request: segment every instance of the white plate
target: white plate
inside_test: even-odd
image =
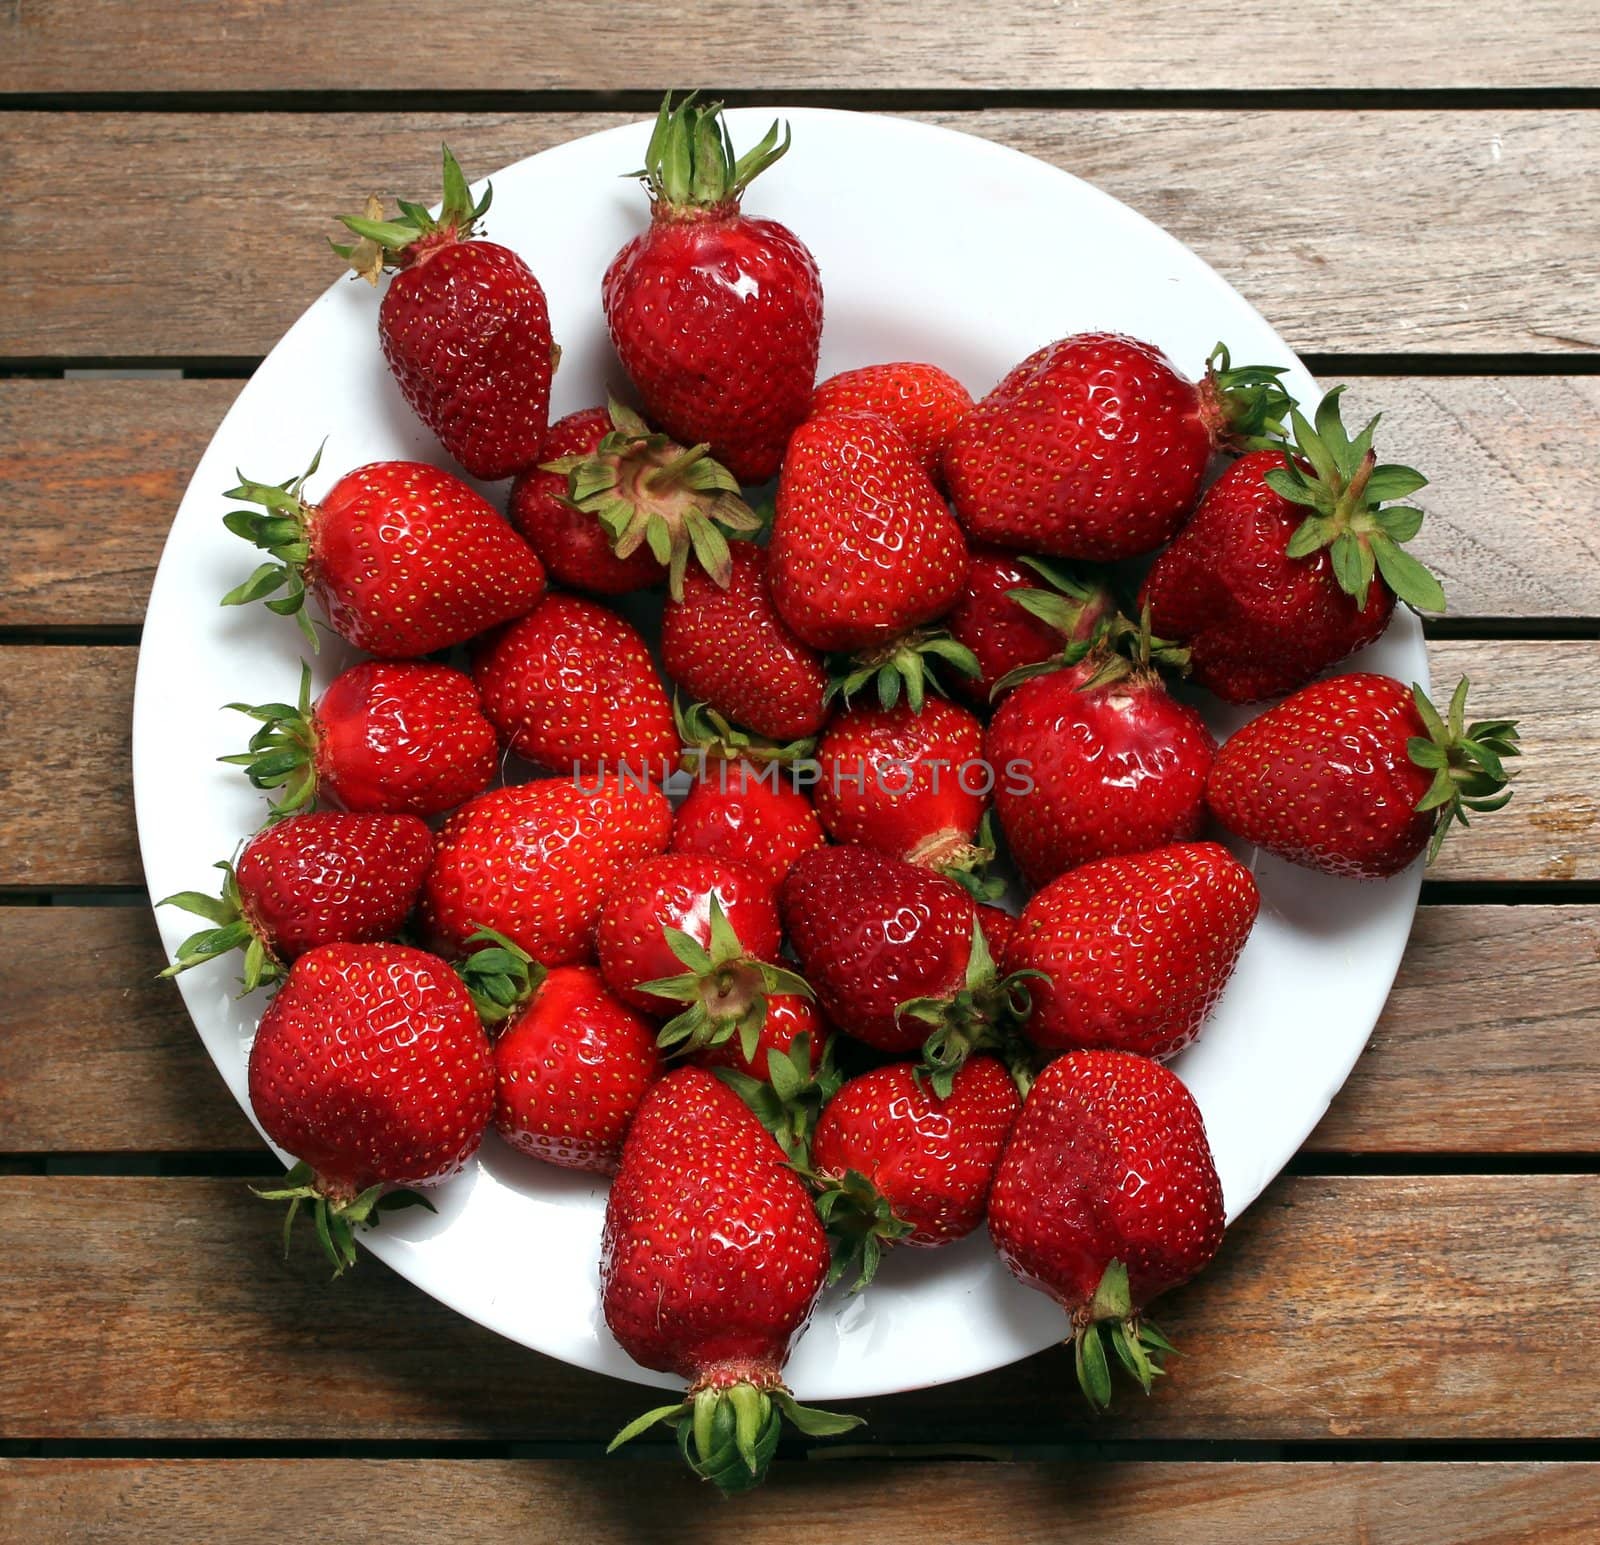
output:
[[[816,253],[827,294],[821,372],[911,357],[942,363],[978,394],[1040,343],[1087,328],[1119,329],[1159,344],[1192,376],[1220,336],[1239,362],[1280,363],[1301,401],[1315,401],[1316,386],[1283,342],[1236,292],[1176,240],[1100,191],[1019,152],[915,121],[795,108],[793,150],[755,185],[745,207],[786,221]],[[324,435],[329,439],[313,498],[354,465],[395,456],[448,463],[394,389],[377,346],[373,292],[341,278],[310,306],[247,384],[202,458],[175,520],[154,585],[140,656],[133,735],[135,793],[145,870],[153,897],[215,884],[211,867],[261,822],[262,799],[216,757],[242,749],[247,722],[219,705],[292,698],[302,648],[297,628],[257,607],[222,609],[217,599],[251,569],[250,550],[220,524],[236,468],[269,481],[299,473]],[[1419,888],[1418,870],[1382,885],[1327,879],[1264,857],[1252,860],[1264,899],[1260,919],[1213,1024],[1176,1066],[1203,1108],[1231,1217],[1237,1217],[1298,1148],[1345,1079],[1379,1015],[1407,938]],[[439,1215],[397,1214],[366,1240],[381,1259],[441,1301],[520,1343],[587,1368],[658,1385],[612,1342],[599,1313],[596,1264],[604,1186],[515,1156],[491,1137],[470,1171],[438,1192]],[[961,1378],[1011,1362],[1062,1338],[1061,1311],[1008,1277],[981,1233],[950,1249],[894,1253],[868,1294],[824,1299],[789,1365],[790,1382],[803,1400],[859,1398]],[[642,122],[563,145],[496,173],[487,234],[521,252],[544,283],[564,361],[556,379],[552,416],[591,405],[624,379],[610,349],[598,299],[604,265],[646,219],[643,191],[617,175],[639,164],[649,129]],[[248,1044],[264,998],[235,1001],[232,962],[190,971],[179,984],[210,1055],[243,1106]],[[1426,664],[1418,622],[1406,611],[1358,664],[1425,683]],[[753,144],[774,114],[751,108],[729,114],[736,143]],[[169,952],[191,928],[184,915],[163,908],[159,923]],[[315,663],[319,689],[348,659],[334,641]],[[262,1208],[262,1258],[273,1250],[272,1220]],[[1211,723],[1225,733],[1240,717],[1220,710]]]

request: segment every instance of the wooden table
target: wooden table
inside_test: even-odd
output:
[[[453,7],[16,0],[0,7],[0,460],[6,487],[0,566],[0,1219],[0,1515],[7,1538],[38,1540],[772,1538],[804,1517],[872,1539],[1334,1540],[1600,1539],[1600,1122],[1600,806],[1594,793],[1600,637],[1599,29],[1589,0],[1274,8],[1260,0],[1062,4],[746,0],[705,10],[696,47],[679,7],[481,0]],[[1433,476],[1422,554],[1445,578],[1455,610],[1428,630],[1436,680],[1470,672],[1480,707],[1522,715],[1527,756],[1514,804],[1450,850],[1425,887],[1412,946],[1370,1050],[1306,1150],[1232,1233],[1217,1268],[1162,1315],[1186,1353],[1155,1396],[1088,1420],[1059,1351],[963,1384],[864,1404],[861,1442],[787,1451],[761,1503],[723,1506],[682,1479],[661,1447],[602,1462],[601,1443],[639,1404],[640,1391],[526,1353],[444,1310],[372,1261],[332,1288],[310,1249],[283,1266],[245,1181],[268,1167],[165,983],[135,847],[127,748],[130,689],[150,575],[188,471],[251,367],[329,276],[328,217],[367,187],[428,191],[442,137],[477,170],[650,110],[682,58],[737,99],[901,110],[1018,146],[1090,179],[1174,231],[1236,283],[1358,410],[1385,409],[1386,443]]]

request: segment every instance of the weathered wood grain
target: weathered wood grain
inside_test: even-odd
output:
[[[1434,481],[1423,497],[1430,516],[1414,548],[1445,579],[1454,617],[1600,617],[1600,491],[1587,469],[1600,450],[1600,377],[1355,378],[1347,397],[1350,420],[1382,410],[1387,452],[1424,470]],[[235,381],[0,381],[0,480],[8,489],[8,540],[0,550],[0,625],[138,624],[167,526],[208,438],[240,389]]]
[[[458,1535],[466,1518],[479,1545],[565,1545],[573,1539],[650,1541],[671,1545],[753,1545],[794,1540],[797,1514],[819,1538],[869,1538],[880,1545],[917,1545],[934,1538],[1048,1544],[1082,1535],[1115,1540],[1118,1545],[1234,1545],[1242,1538],[1301,1545],[1373,1538],[1387,1545],[1442,1545],[1467,1538],[1480,1545],[1540,1540],[1545,1545],[1588,1545],[1600,1506],[1600,1466],[1589,1464],[1057,1463],[776,1463],[755,1506],[729,1506],[668,1464],[607,1462],[385,1460],[74,1460],[0,1462],[0,1504],[20,1536],[41,1545],[138,1543],[254,1545],[263,1538],[313,1538],[325,1545],[390,1545]]]
[[[1591,1092],[1600,1080],[1600,907],[1427,907],[1419,913],[1396,985],[1367,1051],[1307,1146],[1313,1152],[1501,1153],[1592,1152],[1600,1148]],[[115,1152],[206,1150],[255,1147],[257,1139],[210,1064],[173,985],[155,978],[164,961],[152,921],[143,908],[0,908],[0,960],[7,961],[6,1034],[0,1038],[0,1152]]]
[[[1567,351],[1600,348],[1600,245],[1588,190],[1597,169],[1596,113],[1456,109],[1412,112],[1124,112],[1009,110],[918,115],[1021,148],[1089,179],[1161,223],[1219,268],[1303,351]],[[9,260],[0,271],[0,356],[236,356],[263,353],[337,271],[325,243],[335,213],[371,187],[417,194],[435,187],[438,142],[447,138],[468,167],[484,170],[620,120],[617,115],[382,113],[328,115],[13,114],[0,161],[8,189],[0,229]],[[1293,172],[1279,177],[1242,174],[1269,155],[1289,156]]]
[[[1151,1398],[1124,1399],[1111,1417],[1094,1422],[1078,1408],[1068,1356],[1059,1348],[993,1374],[909,1396],[862,1402],[867,1444],[1046,1444],[1077,1436],[1245,1439],[1554,1438],[1592,1434],[1600,1387],[1600,1331],[1587,1290],[1600,1270],[1600,1189],[1589,1176],[1442,1176],[1280,1180],[1235,1228],[1210,1273],[1162,1304],[1161,1321],[1185,1352]],[[0,1430],[15,1438],[604,1439],[644,1404],[647,1392],[518,1350],[406,1285],[371,1259],[332,1285],[309,1240],[282,1264],[272,1212],[235,1181],[7,1177],[0,1184],[6,1226],[8,1291],[0,1311]]]
[[[749,0],[699,9],[629,0],[608,7],[604,29],[578,0],[552,0],[531,13],[511,0],[480,0],[452,7],[447,28],[427,5],[381,0],[357,10],[319,0],[229,1],[196,9],[171,0],[130,4],[109,0],[29,0],[0,11],[0,91],[479,90],[658,91],[681,86],[683,39],[693,27],[707,87],[760,91],[899,89],[1202,89],[1491,87],[1594,84],[1588,64],[1600,43],[1592,11],[1576,0],[1538,0],[1517,11],[1453,0],[1409,0],[1384,10],[1381,32],[1359,6],[1325,7],[1314,18],[1265,0],[1178,5],[1161,0],[1037,7],[1020,0],[941,8],[935,21],[916,0],[822,0],[806,9],[803,26],[780,0]]]

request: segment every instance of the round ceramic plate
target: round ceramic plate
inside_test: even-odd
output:
[[[892,118],[797,108],[791,153],[757,182],[745,207],[786,221],[817,255],[827,295],[820,375],[873,362],[915,357],[941,363],[978,394],[1039,344],[1082,329],[1117,329],[1158,344],[1192,377],[1220,337],[1238,361],[1283,364],[1296,397],[1314,403],[1317,388],[1287,347],[1237,293],[1176,240],[1101,192],[1028,156],[963,134]],[[154,585],[143,640],[134,714],[134,779],[144,865],[153,897],[216,885],[212,866],[261,823],[262,798],[217,757],[242,749],[248,726],[222,704],[293,698],[303,644],[296,626],[257,607],[222,609],[217,599],[253,567],[249,549],[221,526],[236,468],[267,481],[296,475],[327,437],[313,498],[355,465],[395,456],[446,463],[442,451],[400,400],[379,352],[372,290],[341,278],[307,309],[244,388],[201,460],[175,520]],[[1261,884],[1262,913],[1235,976],[1202,1040],[1174,1064],[1203,1109],[1232,1219],[1248,1206],[1312,1130],[1364,1046],[1388,991],[1414,916],[1419,872],[1377,885],[1329,879],[1244,851]],[[672,1382],[639,1370],[611,1340],[599,1313],[597,1261],[605,1185],[516,1156],[491,1136],[467,1172],[437,1192],[438,1214],[398,1213],[365,1239],[374,1253],[431,1295],[521,1344],[592,1369],[653,1384]],[[864,1397],[975,1375],[1043,1348],[1064,1334],[1059,1308],[1010,1279],[981,1233],[948,1249],[891,1254],[871,1291],[852,1299],[830,1292],[795,1349],[788,1376],[803,1401]],[[642,123],[584,138],[497,172],[486,234],[523,254],[544,284],[562,353],[551,416],[591,405],[625,382],[607,340],[598,294],[605,263],[647,218],[642,189],[618,176],[640,163],[650,127]],[[183,975],[179,985],[212,1059],[243,1106],[248,1046],[264,996],[236,1000],[236,967],[218,962]],[[1427,681],[1420,627],[1403,610],[1385,637],[1354,663],[1408,680]],[[728,114],[736,143],[753,144],[774,114],[753,108]],[[314,664],[320,689],[350,658],[331,638]],[[159,923],[170,952],[194,921],[164,908]],[[1213,731],[1225,735],[1242,715],[1209,705]],[[263,1207],[262,1251],[272,1250],[272,1224]]]

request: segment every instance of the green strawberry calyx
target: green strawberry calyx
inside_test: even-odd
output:
[[[1402,546],[1417,535],[1425,516],[1417,506],[1397,502],[1427,485],[1428,480],[1409,466],[1378,463],[1371,442],[1380,417],[1376,415],[1351,440],[1339,414],[1342,385],[1327,392],[1316,410],[1314,427],[1295,407],[1290,414],[1295,443],[1284,450],[1284,465],[1265,472],[1265,483],[1281,497],[1310,510],[1287,543],[1286,556],[1297,560],[1327,549],[1336,583],[1364,609],[1372,582],[1379,576],[1398,599],[1419,611],[1444,612],[1447,600],[1438,579]]]
[[[443,200],[439,216],[432,216],[425,207],[396,198],[399,214],[394,220],[382,219],[382,202],[370,195],[361,216],[339,216],[341,223],[359,239],[351,245],[330,244],[335,252],[361,277],[376,285],[385,269],[413,266],[443,246],[471,239],[477,223],[491,206],[492,188],[487,183],[482,198],[475,202],[458,162],[447,145],[442,147],[443,173]]]
[[[323,450],[320,446],[307,469],[298,476],[276,485],[255,482],[238,473],[239,483],[223,497],[261,506],[261,509],[232,510],[222,518],[226,528],[270,555],[250,576],[222,598],[222,605],[244,605],[260,600],[275,614],[295,617],[313,651],[319,648],[318,638],[305,609],[305,569],[310,557],[309,531],[315,508],[303,496],[304,485],[318,470]]]
[[[680,767],[685,772],[703,776],[710,764],[744,762],[760,768],[769,766],[788,767],[812,757],[816,746],[815,736],[782,743],[756,736],[734,725],[707,702],[695,702],[684,707],[675,696],[673,708],[682,751]]]
[[[1521,754],[1517,724],[1514,720],[1465,721],[1465,710],[1470,680],[1463,675],[1454,690],[1445,715],[1441,716],[1419,684],[1412,684],[1412,699],[1428,734],[1408,740],[1407,752],[1413,763],[1434,773],[1433,781],[1415,808],[1420,812],[1435,812],[1435,824],[1426,859],[1431,864],[1454,824],[1470,825],[1468,811],[1486,814],[1507,805],[1513,794],[1505,761]]]
[[[669,949],[686,970],[681,974],[639,983],[636,990],[688,1005],[661,1028],[657,1043],[675,1055],[683,1055],[724,1044],[736,1035],[746,1060],[754,1058],[772,994],[791,994],[813,999],[811,986],[799,974],[748,955],[725,912],[720,898],[714,891],[710,897],[709,945],[703,945],[686,931],[668,926],[662,930]]]
[[[809,1162],[810,1143],[822,1110],[844,1082],[834,1057],[835,1037],[827,1037],[815,1071],[811,1064],[811,1033],[801,1032],[786,1051],[768,1050],[766,1077],[756,1078],[738,1068],[714,1067],[713,1074],[737,1093],[780,1145],[791,1164],[803,1172]]]
[[[241,996],[278,980],[285,974],[284,963],[276,957],[262,932],[246,915],[233,864],[224,860],[214,865],[225,875],[219,898],[200,892],[180,892],[158,901],[157,906],[174,906],[207,919],[212,926],[187,936],[180,944],[173,962],[158,975],[166,979],[239,949],[244,951]]]
[[[643,182],[650,197],[653,219],[694,218],[710,213],[721,214],[735,210],[750,183],[783,156],[791,145],[788,126],[775,120],[761,141],[742,156],[736,156],[724,118],[722,103],[699,103],[697,92],[690,92],[673,108],[670,91],[664,96],[646,152],[644,167],[624,175]]]
[[[1073,1341],[1077,1379],[1086,1399],[1096,1412],[1105,1410],[1111,1402],[1113,1390],[1110,1352],[1149,1395],[1155,1378],[1165,1373],[1164,1359],[1177,1351],[1155,1326],[1146,1321],[1133,1308],[1126,1265],[1114,1258],[1106,1267],[1092,1299],[1073,1315]]]
[[[612,398],[607,405],[613,427],[593,453],[567,456],[541,464],[540,470],[568,478],[566,504],[599,520],[618,559],[627,559],[643,545],[667,571],[671,598],[682,600],[684,575],[691,555],[718,587],[726,589],[732,578],[732,559],[727,537],[749,536],[761,530],[764,519],[743,500],[735,476],[710,456],[708,442],[685,448],[662,433],[654,432],[635,411]]]
[[[1028,679],[1066,669],[1080,668],[1080,690],[1093,690],[1131,676],[1157,680],[1156,666],[1180,675],[1188,673],[1191,652],[1184,646],[1151,634],[1149,606],[1145,607],[1137,624],[1113,605],[1098,614],[1092,630],[1066,634],[1067,640],[1059,656],[1016,667],[998,679],[991,690],[991,702]],[[1050,622],[1047,612],[1057,598],[1046,592],[1019,589],[1008,593],[1034,615]]]
[[[1284,419],[1296,406],[1281,380],[1285,367],[1233,366],[1227,346],[1219,341],[1208,358],[1204,375],[1199,385],[1200,413],[1216,447],[1233,453],[1281,446],[1285,435]]]
[[[608,1454],[660,1423],[674,1429],[681,1455],[695,1475],[714,1484],[726,1497],[750,1491],[761,1483],[775,1453],[785,1419],[808,1437],[836,1436],[862,1425],[860,1417],[836,1414],[799,1405],[775,1372],[724,1366],[704,1376],[691,1385],[682,1401],[653,1409],[626,1425],[608,1445]]]
[[[868,1177],[853,1169],[837,1175],[803,1172],[814,1192],[817,1210],[829,1239],[832,1258],[827,1283],[833,1285],[852,1273],[854,1279],[848,1291],[852,1297],[872,1282],[885,1250],[914,1231],[912,1224],[896,1216],[888,1200]]]
[[[824,700],[828,702],[839,700],[848,705],[856,693],[873,684],[879,705],[886,710],[894,708],[903,696],[913,712],[921,713],[929,689],[947,696],[937,668],[942,666],[974,678],[983,673],[974,652],[941,629],[916,629],[875,648],[855,654],[830,655],[826,662],[830,678]]]
[[[252,786],[266,792],[283,791],[269,806],[269,816],[276,821],[296,812],[315,808],[318,780],[316,765],[317,736],[310,695],[311,668],[303,662],[296,704],[277,702],[255,705],[232,703],[225,706],[258,721],[260,727],[253,733],[246,752],[218,758],[221,763],[243,767]]]
[[[988,873],[988,867],[995,858],[997,847],[992,811],[986,811],[974,839],[958,829],[947,828],[931,834],[906,855],[908,861],[921,867],[929,868],[960,885],[978,902],[994,902],[1004,894],[1006,882]]]
[[[485,1026],[492,1033],[520,1010],[538,991],[548,974],[547,969],[507,936],[491,928],[480,926],[465,941],[471,952],[454,967]]]
[[[355,1235],[358,1228],[376,1227],[382,1213],[419,1205],[431,1212],[437,1211],[431,1202],[419,1193],[406,1188],[390,1189],[381,1182],[348,1197],[325,1185],[303,1161],[292,1166],[278,1186],[263,1188],[250,1187],[253,1194],[266,1201],[289,1203],[282,1231],[286,1259],[291,1250],[294,1224],[303,1207],[309,1211],[319,1242],[333,1266],[335,1279],[356,1264]]]

